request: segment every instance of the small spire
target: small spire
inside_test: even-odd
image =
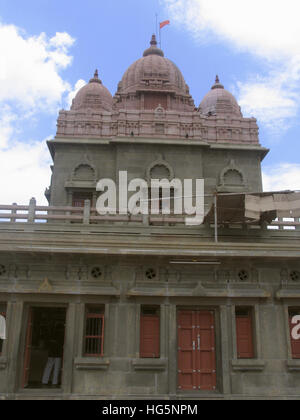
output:
[[[157,44],[156,35],[154,34],[153,33],[152,38],[150,42],[150,45],[153,46],[155,46],[156,48]]]
[[[94,73],[93,79],[92,77],[89,82],[92,83],[100,83],[100,84],[102,83],[100,79],[99,78],[98,69],[96,69]]]
[[[224,89],[224,87],[220,82],[219,76],[217,74],[216,76],[215,83],[212,87],[212,89]]]
[[[164,57],[164,53],[163,52],[161,49],[157,47],[157,42],[155,34],[153,34],[150,42],[150,46],[149,48],[145,50],[143,55],[144,57],[150,55],[158,55]]]

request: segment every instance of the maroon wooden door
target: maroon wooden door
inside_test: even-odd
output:
[[[216,368],[215,345],[214,314],[212,311],[180,311],[178,315],[178,388],[182,390],[206,390],[211,391],[216,389]]]
[[[236,314],[236,325],[237,347],[237,354],[238,358],[254,358],[253,334],[252,323],[252,317],[250,311],[246,310],[247,311],[241,311]]]
[[[155,315],[148,315],[142,314],[141,317],[140,340],[140,357],[145,358],[159,358],[160,354],[160,321],[159,316]]]
[[[24,363],[24,367],[22,385],[23,388],[27,386],[28,385],[29,373],[31,356],[32,338],[33,315],[33,312],[31,308],[29,310],[27,327],[26,336],[25,350]]]

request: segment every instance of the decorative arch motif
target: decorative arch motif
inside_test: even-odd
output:
[[[161,158],[160,158],[150,164],[146,171],[146,177],[147,181],[151,181],[151,179],[166,179],[170,180],[174,179],[174,171],[170,164]]]
[[[238,167],[235,163],[233,159],[232,159],[227,167],[225,167],[222,171],[220,175],[220,181],[219,185],[218,190],[235,190],[233,191],[240,190],[247,190],[248,188],[246,177],[242,169]]]
[[[164,118],[165,116],[165,110],[161,105],[160,103],[156,109],[155,108],[154,114],[155,112],[155,117],[158,118]]]
[[[72,173],[71,178],[72,181],[91,181],[96,182],[97,180],[97,171],[94,165],[86,158],[84,160],[76,165]]]

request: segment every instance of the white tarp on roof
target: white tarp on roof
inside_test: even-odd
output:
[[[300,217],[300,193],[294,192],[288,193],[274,193],[266,196],[250,195],[245,195],[245,217],[250,219],[259,220],[262,214],[262,213],[274,211],[279,218],[295,218]]]

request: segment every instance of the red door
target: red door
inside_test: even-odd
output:
[[[160,319],[158,315],[148,315],[142,314],[141,317],[140,342],[140,358],[160,358]]]
[[[250,311],[240,312],[236,313],[236,324],[237,346],[237,352],[238,358],[254,358],[253,335],[252,330],[253,332],[252,325],[252,319]]]
[[[25,351],[24,364],[24,370],[23,375],[22,386],[23,388],[27,386],[28,385],[29,373],[31,356],[32,336],[33,315],[33,312],[31,308],[29,310],[26,337]]]
[[[215,345],[214,312],[210,311],[180,311],[178,315],[178,388],[184,390],[206,390],[211,391],[216,389],[216,368]]]

